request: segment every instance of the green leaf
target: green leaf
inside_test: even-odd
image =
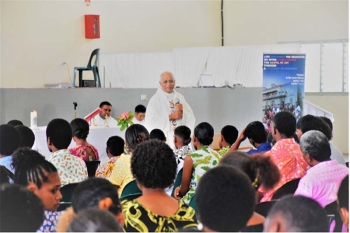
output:
[[[126,127],[126,124],[123,124],[120,129],[120,131],[124,131]]]
[[[217,160],[214,160],[212,163],[212,165],[215,165],[213,166],[217,165]]]
[[[197,158],[204,156],[202,154],[192,153],[190,155],[189,153],[190,157]]]
[[[211,168],[207,166],[203,166],[200,168],[206,171],[207,171]]]

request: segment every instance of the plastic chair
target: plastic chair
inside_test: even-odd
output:
[[[181,168],[177,175],[176,179],[174,183],[173,189],[171,195],[173,197],[174,197],[174,193],[175,189],[181,185],[182,178],[183,172],[183,168]]]
[[[91,177],[95,177],[95,174],[98,167],[100,163],[100,161],[85,161],[86,167],[87,165],[88,176]]]
[[[60,204],[58,208],[57,207],[57,211],[63,211],[67,209],[67,208],[71,206],[72,203],[70,202],[60,202]]]
[[[269,211],[272,207],[277,201],[275,200],[271,200],[273,201],[263,202],[256,204],[255,208],[255,212],[256,212],[261,215],[265,217],[266,217]]]
[[[98,65],[99,53],[100,49],[95,49],[91,54],[89,61],[86,67],[74,67],[74,72],[73,76],[72,87],[75,87],[76,73],[78,70],[79,74],[79,79],[78,86],[80,87],[84,87],[83,81],[83,71],[91,71],[93,72],[95,87],[101,87],[99,72],[99,70],[97,66]],[[97,56],[93,65],[91,63],[94,56]]]
[[[71,202],[71,198],[74,190],[79,183],[73,183],[65,185],[64,186],[60,188],[60,193],[61,191],[62,198],[60,202]]]
[[[332,223],[335,219],[335,218],[334,214],[328,214],[327,217],[329,228],[329,232],[331,232],[331,227]]]
[[[141,193],[136,193],[138,194],[133,194],[125,196],[121,198],[120,197],[120,202],[127,201],[129,201],[137,198],[141,196],[143,194]]]
[[[128,196],[134,195],[138,195],[140,196],[142,195],[142,191],[138,188],[136,181],[137,180],[132,180],[134,181],[129,182],[124,188],[122,191],[122,193],[120,199],[122,199]]]
[[[195,195],[193,195],[189,203],[190,208],[191,207],[196,211],[197,211],[195,199]]]
[[[294,194],[298,186],[300,179],[301,178],[297,178],[297,179],[292,180],[286,183],[277,190],[274,194],[272,198],[272,200],[276,200],[281,198],[286,195],[290,194]]]

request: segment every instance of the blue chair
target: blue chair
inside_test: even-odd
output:
[[[95,174],[97,169],[100,164],[100,161],[85,161],[86,167],[87,165],[88,177],[95,177]]]
[[[190,208],[191,207],[196,211],[197,211],[195,199],[195,195],[193,195],[189,203]]]
[[[142,195],[142,191],[138,188],[136,180],[132,180],[134,181],[129,182],[124,188],[121,195],[120,200],[126,200],[124,199],[130,200],[134,199]],[[130,198],[130,197],[134,197],[135,198]]]
[[[83,71],[91,71],[93,72],[94,80],[95,87],[101,87],[100,77],[99,74],[99,70],[97,66],[98,65],[99,53],[100,49],[95,49],[91,54],[89,61],[86,67],[74,67],[74,71],[72,83],[72,87],[75,87],[76,78],[76,74],[77,70],[79,72],[79,76],[78,87],[84,87],[84,82],[82,82],[87,80],[83,80]],[[97,56],[93,65],[91,63],[94,56]]]
[[[174,193],[175,189],[181,185],[182,178],[183,174],[183,168],[181,168],[176,177],[176,179],[174,183],[173,189],[171,195],[173,197],[174,197]]]

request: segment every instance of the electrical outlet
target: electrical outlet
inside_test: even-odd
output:
[[[141,95],[141,100],[147,100],[147,95]]]
[[[64,61],[60,63],[61,66],[66,65],[66,61],[65,63]]]

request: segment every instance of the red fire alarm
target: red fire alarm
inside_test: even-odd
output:
[[[89,39],[93,39],[100,38],[100,16],[98,15],[85,15],[85,38]]]

